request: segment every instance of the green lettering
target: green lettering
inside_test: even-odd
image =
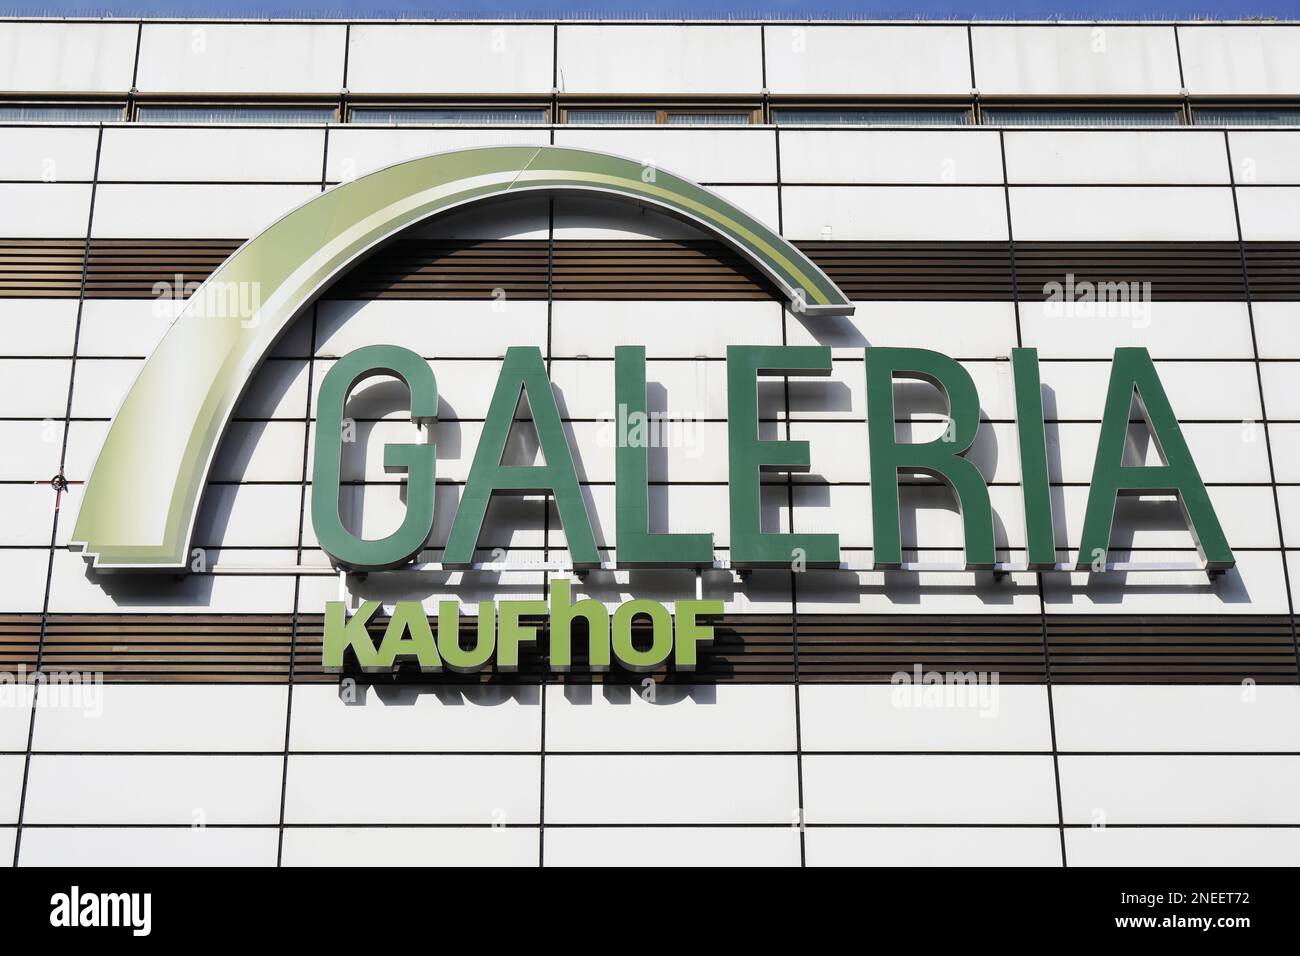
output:
[[[573,462],[540,350],[532,346],[508,348],[444,554],[442,564],[453,568],[471,565],[490,498],[496,493],[554,495],[575,567],[599,566],[599,556]],[[545,465],[530,466],[505,466],[501,462],[521,391],[527,396]]]
[[[940,353],[923,349],[872,347],[866,349],[868,436],[870,457],[874,563],[879,568],[898,568],[902,564],[900,530],[899,473],[922,474],[946,481],[956,495],[964,529],[966,567],[971,568],[992,568],[995,562],[992,512],[986,482],[974,464],[965,457],[975,440],[980,424],[979,400],[973,380],[958,362]],[[898,442],[896,435],[893,381],[900,374],[928,382],[944,393],[949,405],[949,426],[939,438],[921,443]]]
[[[727,346],[730,539],[730,553],[733,566],[789,566],[802,554],[807,565],[839,565],[839,540],[837,534],[764,533],[761,528],[761,474],[771,472],[807,472],[810,466],[808,442],[759,440],[757,375],[827,375],[832,370],[830,348],[817,346]]]
[[[1082,570],[1107,561],[1117,495],[1177,495],[1189,527],[1208,570],[1232,569],[1236,562],[1148,351],[1133,347],[1115,349],[1077,565]],[[1132,404],[1136,395],[1164,464],[1127,466],[1123,462]]]
[[[619,565],[630,567],[660,565],[711,565],[713,560],[713,536],[709,533],[650,533],[649,526],[648,482],[648,429],[644,427],[646,408],[645,348],[641,346],[620,346],[615,348],[616,437],[616,552]],[[632,422],[637,422],[636,433],[631,430]]]
[[[362,381],[375,376],[392,376],[405,382],[410,394],[411,421],[424,424],[436,419],[438,400],[435,376],[427,363],[412,351],[388,344],[360,348],[339,359],[322,379],[318,401],[312,485],[312,523],[321,546],[340,567],[361,570],[380,570],[404,565],[421,551],[434,523],[435,444],[385,444],[384,470],[407,472],[407,510],[400,528],[380,540],[364,540],[345,529],[339,515],[339,491],[345,405],[351,393]]]

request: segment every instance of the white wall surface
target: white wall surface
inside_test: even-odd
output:
[[[712,684],[601,686],[370,689],[350,701],[337,684],[105,684],[90,705],[35,709],[25,697],[0,708],[0,857],[23,865],[548,863],[969,864],[1298,863],[1300,700],[1294,686],[1010,683],[974,706],[912,706],[888,684],[815,683]],[[885,345],[934,348],[960,359],[978,385],[985,424],[973,459],[991,480],[1000,555],[1022,561],[1025,542],[1008,354],[1017,345],[1040,349],[1059,558],[1077,550],[1112,350],[1132,344],[1150,349],[1238,560],[1232,573],[1068,574],[891,573],[856,570],[703,575],[699,588],[734,614],[778,614],[821,625],[833,615],[878,614],[925,622],[1006,615],[1034,629],[1068,614],[1092,615],[1100,632],[1120,615],[1216,615],[1242,622],[1291,614],[1300,555],[1300,305],[1294,302],[1156,301],[1142,323],[1122,315],[1067,322],[1033,301],[860,301],[854,317],[796,316],[774,301],[321,301],[284,336],[242,400],[204,496],[195,541],[221,573],[100,578],[66,548],[86,477],[121,398],[176,311],[153,300],[0,298],[0,469],[0,612],[9,615],[316,615],[340,590],[305,512],[319,382],[337,358],[367,344],[399,343],[430,359],[440,384],[437,516],[425,559],[440,556],[506,348],[526,344],[545,350],[598,540],[608,559],[614,539],[613,453],[600,431],[613,406],[613,348],[644,343],[665,410],[698,423],[699,447],[677,446],[652,460],[651,514],[657,530],[712,532],[721,557],[728,553],[725,348],[730,344],[828,345],[836,361],[829,380],[769,380],[759,389],[763,435],[809,441],[814,473],[764,493],[769,528],[836,532],[855,567],[873,560],[863,349]],[[629,155],[706,183],[797,241],[1297,241],[1299,133],[1269,130],[842,130],[631,128],[172,128],[125,126],[0,128],[0,239],[246,238],[323,188],[427,152],[499,143],[557,143]],[[415,93],[576,94],[969,94],[972,68],[965,26],[353,25],[294,26],[146,23],[136,82],[143,92]],[[980,25],[971,28],[976,86],[983,95],[1178,95],[1174,28]],[[553,508],[534,495],[491,509],[482,543],[509,549],[514,572],[395,573],[347,582],[350,600],[542,598],[549,576],[526,562],[566,559],[567,536]],[[136,67],[134,24],[0,24],[0,89],[126,93]],[[1294,27],[1179,26],[1184,82],[1193,96],[1296,94]],[[535,199],[432,223],[422,235],[458,239],[691,238],[682,224],[602,201]],[[399,404],[372,393],[354,407],[362,442],[348,457],[342,513],[367,535],[390,531],[404,514],[403,482],[382,470],[382,443],[416,437]],[[962,541],[953,498],[933,487],[906,490],[904,547],[952,562]],[[1194,559],[1193,543],[1169,500],[1121,506],[1133,558]],[[633,596],[695,596],[690,572],[593,573],[574,590],[612,606]],[[940,433],[945,411],[937,395],[911,383],[896,392],[916,437]],[[74,483],[57,501],[48,481],[61,470]]]

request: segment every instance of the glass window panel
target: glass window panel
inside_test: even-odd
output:
[[[46,123],[113,122],[123,122],[124,108],[120,105],[76,104],[8,104],[0,106],[0,122],[42,122]]]
[[[962,109],[802,109],[780,108],[773,111],[775,122],[779,125],[947,125],[968,125],[971,117],[970,111]]]
[[[1300,126],[1300,108],[1267,109],[1263,108],[1195,108],[1194,113],[1195,125],[1232,126]]]
[[[139,121],[147,123],[242,124],[303,124],[332,122],[335,114],[333,107],[268,106],[264,107],[240,106],[161,106],[141,105],[139,109]]]
[[[668,112],[667,117],[667,124],[674,125],[742,125],[752,123],[752,113],[747,112],[715,112],[711,113],[693,112]]]
[[[408,109],[354,108],[351,112],[351,121],[356,124],[379,125],[516,125],[541,124],[546,122],[547,112],[544,108],[503,109],[499,108],[456,108]]]
[[[986,108],[982,111],[984,125],[1013,126],[1113,127],[1142,126],[1176,126],[1180,124],[1179,110],[1173,109],[1126,109],[1060,108],[1038,109],[1006,108]]]
[[[567,122],[571,124],[591,124],[614,125],[639,124],[655,124],[657,120],[657,112],[651,109],[569,109],[566,113]]]

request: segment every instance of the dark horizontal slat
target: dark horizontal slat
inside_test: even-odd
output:
[[[1285,616],[1139,616],[1119,615],[1111,617],[1048,615],[1046,630],[1054,682],[1085,683],[1137,681],[1215,683],[1236,683],[1249,679],[1261,683],[1294,683],[1297,678],[1297,663],[1291,621]]]
[[[507,297],[541,298],[550,286],[557,298],[766,299],[778,294],[754,266],[718,241],[557,240],[552,255],[545,240],[452,241],[408,238],[392,243],[348,272],[325,295],[334,298],[480,298],[504,288]],[[1240,244],[1227,242],[1017,242],[1014,247],[1004,242],[888,242],[810,241],[796,243],[852,297],[861,300],[1007,300],[1017,287],[1022,300],[1040,300],[1048,282],[1063,282],[1070,273],[1080,282],[1150,282],[1153,300],[1241,300],[1246,296]],[[88,298],[152,298],[155,283],[201,282],[242,243],[235,239],[95,239],[89,244],[73,239],[0,239],[0,296],[78,296],[84,260]],[[1262,300],[1300,300],[1300,242],[1254,242],[1244,244],[1251,293]]]
[[[652,675],[634,674],[616,667],[610,674],[592,674],[585,669],[585,640],[575,634],[573,670],[567,674],[550,673],[545,664],[548,637],[542,625],[537,642],[524,645],[520,671],[508,675],[489,668],[479,675],[430,677],[409,671],[386,677],[364,675],[367,682],[495,682],[638,683],[647,676],[676,683],[768,683],[794,680],[797,627],[799,677],[807,682],[889,682],[893,674],[914,670],[994,672],[1004,683],[1045,683],[1048,661],[1055,683],[1237,683],[1248,678],[1260,683],[1295,683],[1297,668],[1291,620],[1281,615],[1046,615],[1046,649],[1040,615],[914,615],[827,614],[725,615],[715,621],[715,641],[703,646],[696,671],[677,673],[665,668]],[[295,681],[338,682],[339,675],[325,674],[320,665],[323,615],[276,615],[195,614],[50,614],[46,623],[42,659],[46,671],[102,672],[106,680],[172,682],[283,681]],[[34,667],[41,630],[40,614],[0,614],[0,665]],[[387,621],[377,616],[370,624],[377,640]],[[468,618],[461,623],[468,641],[476,624]]]

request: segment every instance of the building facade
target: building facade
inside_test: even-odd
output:
[[[145,22],[0,20],[0,654],[0,858],[18,864],[1061,864],[1300,863],[1300,690],[1293,591],[1300,518],[1300,26],[1254,24]]]

